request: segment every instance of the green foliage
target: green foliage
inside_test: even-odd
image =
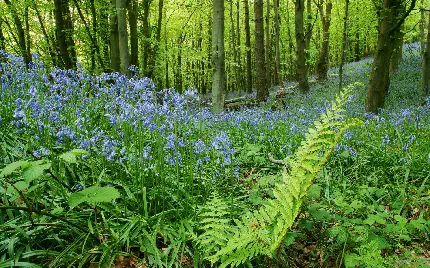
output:
[[[273,190],[274,198],[269,200],[258,209],[248,213],[240,219],[234,219],[234,226],[225,219],[226,208],[216,194],[204,209],[212,212],[203,214],[201,223],[203,232],[199,239],[200,244],[210,255],[206,258],[213,263],[221,261],[221,267],[232,266],[237,266],[259,255],[275,256],[278,249],[283,242],[288,239],[288,232],[295,220],[300,210],[301,205],[309,187],[328,159],[341,136],[346,129],[352,126],[360,124],[359,120],[344,120],[343,109],[353,88],[358,85],[354,84],[343,90],[331,105],[331,109],[321,116],[320,120],[314,123],[314,128],[310,128],[303,141],[293,157],[288,161],[291,171],[283,174],[283,183],[277,184]],[[205,248],[205,244],[211,246]]]
[[[69,204],[71,209],[77,206],[82,203],[87,202],[93,205],[104,202],[110,202],[115,199],[120,197],[119,191],[111,187],[107,187],[91,186],[79,192],[72,193],[69,198]]]

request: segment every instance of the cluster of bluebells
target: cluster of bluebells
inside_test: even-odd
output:
[[[334,99],[336,92],[318,84],[310,93],[299,97],[293,96],[286,96],[284,110],[268,110],[255,107],[215,114],[200,106],[200,97],[195,90],[188,90],[182,95],[171,89],[156,91],[152,79],[138,77],[135,67],[129,68],[136,75],[131,78],[115,73],[96,75],[88,74],[81,66],[76,70],[46,69],[40,59],[35,59],[27,71],[21,58],[1,52],[9,61],[0,63],[1,97],[4,103],[0,117],[0,126],[5,123],[14,126],[20,134],[34,137],[45,147],[61,146],[67,148],[81,148],[103,156],[107,162],[125,164],[140,161],[146,163],[146,168],[155,168],[158,164],[172,168],[180,164],[194,166],[200,171],[211,168],[215,165],[223,169],[227,166],[237,167],[234,148],[247,143],[263,145],[267,148],[277,148],[289,155],[297,148],[304,134],[316,119],[330,107],[329,99]],[[412,127],[416,131],[430,126],[430,97],[424,105],[413,109],[408,101],[376,115],[363,113],[363,95],[359,92],[348,101],[348,114],[364,118],[366,127],[374,127],[379,133],[378,145],[384,147],[394,142],[396,137],[381,131],[387,128],[397,128],[401,132]],[[352,157],[356,157],[358,153],[352,144],[363,137],[346,131],[342,145],[338,145],[337,150],[349,152]],[[403,151],[408,152],[419,136],[402,140]],[[362,64],[363,68],[359,68],[347,78],[362,77],[364,73],[369,71],[367,65]],[[48,153],[41,148],[33,153],[37,158]]]

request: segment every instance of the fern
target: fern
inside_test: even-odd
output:
[[[234,220],[234,225],[225,217],[228,213],[226,204],[215,194],[210,203],[205,206],[208,212],[201,214],[203,234],[198,238],[200,246],[210,255],[206,258],[213,263],[220,261],[222,263],[220,267],[237,266],[259,255],[274,256],[280,246],[287,238],[288,232],[300,211],[301,206],[308,189],[329,158],[344,131],[349,127],[361,124],[357,119],[344,120],[345,111],[343,108],[346,104],[353,88],[360,84],[356,83],[345,88],[331,105],[331,109],[321,116],[319,120],[314,123],[314,127],[309,130],[297,151],[289,163],[290,173],[283,173],[283,183],[275,185],[274,192],[274,199],[267,200],[266,204],[253,212],[249,212],[240,219]]]

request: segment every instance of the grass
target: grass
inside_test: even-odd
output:
[[[157,94],[150,79],[134,77],[129,79],[117,74],[91,75],[81,68],[76,71],[48,70],[38,61],[26,72],[20,58],[9,55],[8,62],[1,63],[0,169],[20,159],[29,162],[0,179],[0,266],[37,264],[41,266],[87,266],[92,262],[104,267],[112,264],[158,266],[208,266],[195,242],[198,231],[196,224],[200,208],[216,191],[228,200],[231,215],[241,215],[243,211],[257,206],[270,196],[283,168],[266,160],[269,152],[277,159],[283,159],[295,152],[312,122],[325,112],[338,92],[336,76],[331,76],[327,83],[315,85],[308,95],[291,95],[280,105],[271,100],[264,107],[243,109],[215,115],[199,105],[199,97],[191,90],[180,96],[170,89]],[[293,229],[294,242],[290,241],[271,262],[272,266],[309,267],[361,266],[386,267],[414,265],[424,267],[429,264],[430,194],[430,100],[419,95],[421,65],[417,48],[406,47],[403,61],[398,71],[391,76],[391,86],[385,109],[378,115],[364,114],[365,86],[356,89],[347,108],[350,117],[357,117],[365,121],[365,127],[353,129],[346,133],[310,191]],[[371,65],[370,59],[345,65],[345,83],[360,82],[367,84]],[[102,201],[93,196],[73,207],[69,201],[95,185],[108,192],[117,191],[120,196]],[[267,260],[257,258],[251,262],[258,267],[266,267]]]

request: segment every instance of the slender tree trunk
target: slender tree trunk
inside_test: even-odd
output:
[[[308,74],[308,69],[306,63],[306,52],[305,54],[306,43],[304,29],[304,0],[295,0],[295,26],[296,48],[297,77],[299,82],[299,91],[302,93],[306,93],[309,91]]]
[[[79,15],[84,25],[89,39],[90,39],[91,45],[92,55],[92,59],[96,59],[93,57],[97,56],[99,62],[102,69],[104,69],[104,65],[103,60],[101,56],[100,49],[98,45],[97,40],[95,36],[96,32],[92,33],[91,30],[90,26],[86,20],[84,15],[77,0],[73,0],[74,3],[77,9]],[[95,69],[95,60],[92,67],[93,72]]]
[[[27,5],[25,8],[25,14],[24,18],[25,24],[25,32],[26,46],[26,50],[27,48],[26,54],[29,55],[29,56],[31,60],[31,46],[30,31],[29,14],[29,9]]]
[[[343,66],[345,62],[347,48],[348,44],[347,43],[348,39],[347,41],[348,32],[347,34],[348,28],[348,24],[349,14],[348,16],[349,10],[349,0],[346,0],[345,3],[345,13],[344,18],[343,33],[343,37],[341,53],[341,60],[339,68],[339,88],[341,89],[343,85]]]
[[[293,54],[297,53],[292,51],[294,51],[294,44],[291,32],[290,21],[290,16],[289,1],[287,0],[286,7],[286,20],[287,28],[288,40],[289,52],[288,56],[289,60],[289,78],[297,79],[297,71],[293,68],[297,65],[297,61],[294,61],[294,59]]]
[[[56,35],[57,42],[59,49],[60,55],[65,68],[72,69],[76,67],[76,61],[77,63],[75,46],[73,38],[73,27],[70,15],[69,5],[68,0],[54,0],[55,8]]]
[[[360,48],[360,35],[358,30],[356,30],[355,37],[354,54],[354,61],[359,61],[361,57]]]
[[[104,72],[108,72],[112,70],[110,55],[109,48],[110,50],[110,39],[111,35],[110,30],[111,30],[109,22],[109,16],[111,8],[111,4],[106,4],[104,0],[97,0],[99,1],[103,1],[99,10],[100,13],[98,26],[99,24],[100,26],[95,34],[96,38],[98,37],[98,40],[100,40],[100,44],[103,56],[104,65],[105,67]]]
[[[225,93],[225,68],[224,33],[224,0],[213,0],[213,16],[212,39],[212,57],[213,65],[212,90],[212,94],[213,112],[218,113],[222,112],[224,108]]]
[[[312,35],[313,27],[312,8],[312,0],[307,0],[306,3],[307,6],[306,11],[307,16],[306,20],[305,37],[305,47],[306,63],[307,73],[309,74],[311,66],[310,65],[310,43]]]
[[[236,36],[235,25],[233,15],[233,1],[230,1],[230,13],[231,33],[231,49],[233,54],[233,58],[234,66],[233,68],[235,76],[236,79],[235,79],[234,83],[230,83],[232,84],[231,91],[233,91],[237,89],[238,87],[238,79],[239,73],[237,65],[237,59],[236,40]]]
[[[264,33],[263,16],[263,0],[255,0],[254,3],[255,37],[255,49],[256,73],[258,74],[256,78],[257,98],[258,101],[266,101],[269,95],[266,78],[267,71],[267,67],[265,63]]]
[[[148,60],[150,56],[151,50],[150,40],[151,36],[151,31],[149,23],[149,19],[150,5],[152,0],[143,0],[143,4],[142,23],[142,30],[144,39],[143,40],[143,68],[145,76],[148,76],[149,71],[148,70]]]
[[[119,47],[119,38],[117,8],[117,1],[121,1],[119,0],[111,0],[111,7],[112,11],[110,17],[110,53],[111,69],[116,72],[120,72],[121,68],[120,52]]]
[[[163,14],[164,2],[163,0],[159,0],[158,11],[157,29],[156,34],[156,44],[153,46],[152,53],[151,57],[149,58],[148,69],[148,77],[153,78],[154,74],[155,66],[158,50],[160,45],[161,37],[161,33]]]
[[[319,8],[323,31],[323,39],[319,56],[317,64],[317,78],[319,81],[323,81],[327,79],[328,66],[329,56],[329,46],[330,32],[329,32],[331,21],[331,16],[332,4],[331,0],[328,0],[325,5],[325,11],[324,8],[324,0],[322,0],[317,8]]]
[[[26,47],[25,32],[23,28],[22,23],[17,13],[16,8],[10,1],[11,0],[4,0],[6,3],[12,15],[18,35],[19,42],[20,52],[24,59],[24,63],[25,63],[27,67],[31,60],[31,56],[28,52],[27,48]]]
[[[53,45],[51,42],[51,37],[47,32],[42,18],[38,9],[37,4],[36,2],[33,2],[33,7],[36,13],[42,32],[44,37],[47,44],[48,51],[51,57],[51,58],[53,65],[58,65],[57,62],[57,56],[54,49],[53,50]]]
[[[3,20],[0,16],[0,50],[1,50],[5,51],[6,49],[5,43],[5,39],[2,29]],[[1,61],[1,57],[0,59]]]
[[[95,70],[96,66],[95,58],[95,54],[98,53],[98,57],[100,57],[100,63],[102,67],[105,64],[104,63],[103,59],[102,61],[100,50],[97,52],[95,46],[93,45],[98,43],[97,36],[97,17],[94,0],[90,0],[90,7],[92,23],[92,33],[93,43],[91,59],[91,69],[94,70]],[[104,67],[101,69],[104,70]]]
[[[128,6],[129,23],[130,33],[130,47],[131,51],[130,64],[136,66],[138,66],[138,37],[137,28],[138,8],[138,4],[137,0],[130,0]]]
[[[274,17],[275,23],[275,42],[274,40],[275,46],[275,54],[274,75],[274,81],[275,85],[279,85],[281,84],[279,72],[280,72],[280,48],[279,44],[280,40],[280,29],[279,4],[279,0],[274,0],[274,7],[275,19]]]
[[[421,55],[424,55],[425,51],[425,25],[426,21],[425,16],[425,12],[424,8],[425,8],[424,4],[424,0],[421,0],[420,3],[420,13],[421,17],[420,22],[420,49]]]
[[[384,0],[383,8],[379,11],[378,34],[378,41],[373,63],[365,107],[367,112],[377,113],[384,107],[385,97],[388,91],[390,81],[389,78],[389,73],[392,50],[393,49],[392,44],[395,33],[399,28],[415,6],[416,0],[412,0],[408,11],[404,13],[400,19],[398,19],[397,12],[402,3],[402,0]]]
[[[272,66],[271,61],[271,57],[270,30],[270,0],[266,0],[266,9],[265,24],[266,22],[265,29],[265,59],[266,69],[265,67],[266,73],[266,83],[267,85],[271,85],[271,66]]]
[[[252,92],[252,65],[251,48],[250,27],[249,20],[250,22],[249,11],[249,0],[244,0],[245,14],[245,33],[246,51],[247,71],[247,91],[250,95]]]
[[[237,32],[236,36],[237,36],[236,42],[237,40],[236,46],[237,44],[237,58],[238,70],[237,83],[240,91],[244,89],[243,80],[243,70],[241,52],[241,41],[240,22],[240,0],[236,0],[236,11],[237,9],[236,16],[236,26]]]
[[[129,74],[128,68],[130,65],[130,59],[128,42],[127,19],[127,13],[126,15],[127,7],[127,0],[117,0],[116,4],[117,8],[119,41],[120,63],[120,67],[121,73],[125,74]]]
[[[422,78],[422,83],[421,90],[422,94],[427,95],[430,93],[430,11],[429,13],[428,30],[427,35],[426,48],[423,57]]]

